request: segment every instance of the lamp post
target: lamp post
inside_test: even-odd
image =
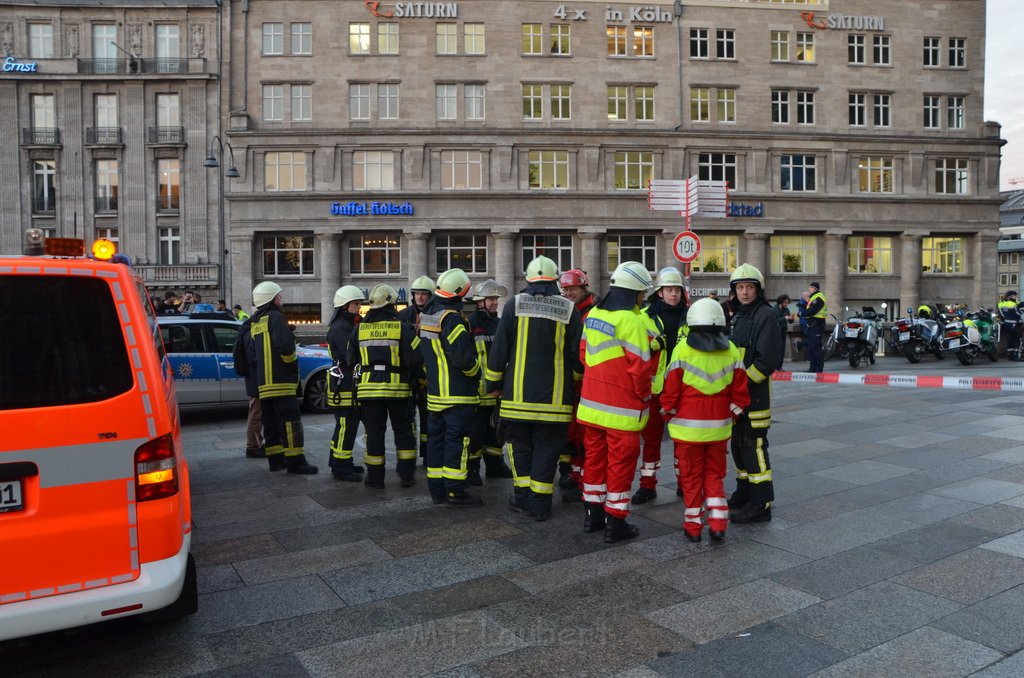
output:
[[[226,292],[227,280],[227,269],[229,261],[228,253],[225,247],[226,238],[225,233],[225,178],[239,178],[240,174],[235,165],[232,148],[230,142],[223,142],[218,134],[211,139],[207,160],[204,161],[204,168],[220,168],[219,177],[219,221],[218,225],[219,231],[218,238],[220,254],[222,260],[219,272],[219,298],[225,300],[226,304],[231,304]],[[227,168],[225,169],[220,161],[224,161],[224,152],[226,148],[228,155]]]

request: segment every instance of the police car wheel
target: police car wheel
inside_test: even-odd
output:
[[[327,394],[326,371],[321,371],[310,378],[305,389],[304,404],[309,411],[316,413],[329,413],[330,409],[327,404]]]

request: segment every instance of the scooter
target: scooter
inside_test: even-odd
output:
[[[880,318],[872,307],[862,307],[861,313],[851,317],[844,323],[838,341],[846,346],[849,365],[854,368],[858,367],[865,358],[873,365],[875,361],[875,352],[877,348],[878,332],[877,322]]]
[[[925,353],[932,353],[939,359],[944,359],[941,341],[943,328],[937,321],[915,315],[912,308],[907,308],[907,318],[897,319],[894,325],[889,328],[891,340],[895,349],[907,358],[910,363],[918,363]]]

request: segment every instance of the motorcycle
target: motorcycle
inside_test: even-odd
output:
[[[941,315],[944,325],[942,343],[943,351],[955,351],[958,359],[963,365],[971,365],[980,352],[980,332],[975,322],[965,317],[962,313]]]
[[[966,350],[964,359],[958,351],[958,359],[965,365],[971,364],[979,352],[985,354],[992,363],[997,361],[1001,327],[999,322],[992,311],[988,309],[981,309],[977,311],[968,313],[965,319],[965,325],[972,326],[978,330],[978,344]],[[965,362],[966,357],[969,361]]]
[[[823,360],[826,362],[837,355],[841,358],[848,358],[847,347],[844,343],[839,341],[843,324],[834,314],[830,314],[835,324],[830,335],[824,339],[822,349]]]
[[[924,318],[914,314],[913,308],[907,308],[907,318],[897,319],[894,325],[889,329],[892,344],[896,350],[907,358],[910,363],[918,363],[925,353],[932,353],[939,359],[945,359],[942,350],[942,337],[943,327],[936,321],[930,318]]]
[[[863,359],[867,358],[871,365],[875,363],[875,352],[877,348],[878,332],[877,323],[879,316],[872,307],[862,307],[862,312],[849,318],[842,325],[842,330],[837,341],[846,347],[849,365],[854,368],[858,367]]]

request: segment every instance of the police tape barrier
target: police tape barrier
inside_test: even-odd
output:
[[[871,374],[833,373],[812,373],[777,371],[772,374],[772,380],[779,381],[805,383],[850,384],[855,385],[918,388],[940,388],[997,391],[1024,391],[1024,378],[927,376]]]

